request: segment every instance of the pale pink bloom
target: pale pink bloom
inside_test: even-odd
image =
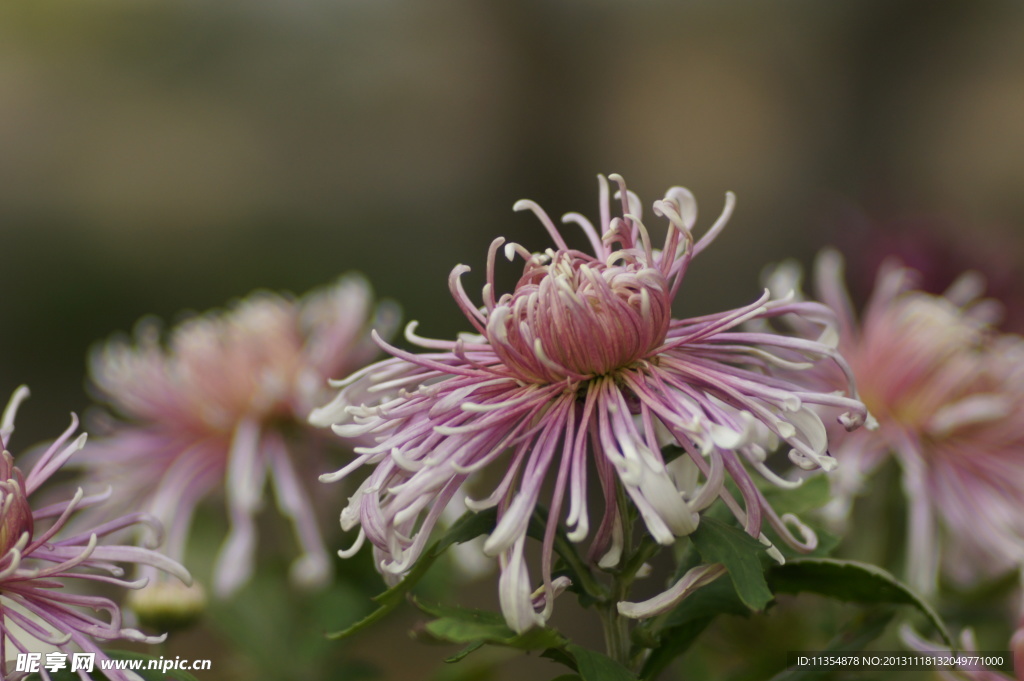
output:
[[[328,464],[313,455],[319,432],[306,424],[306,414],[325,399],[326,378],[342,376],[370,361],[378,351],[367,333],[369,324],[394,325],[394,310],[386,304],[374,309],[370,288],[362,278],[350,275],[332,286],[295,299],[260,291],[224,310],[191,318],[172,330],[164,345],[158,326],[148,321],[140,324],[134,339],[116,338],[97,348],[91,359],[91,377],[97,393],[120,416],[109,436],[93,443],[86,453],[97,478],[114,481],[128,503],[142,505],[168,527],[168,553],[182,559],[195,507],[204,499],[220,493],[225,497],[231,527],[215,566],[214,591],[224,597],[246,583],[251,576],[256,546],[255,515],[263,505],[268,480],[281,513],[292,521],[301,553],[292,566],[292,578],[300,584],[322,584],[331,574],[331,560],[324,546],[306,480]]]
[[[861,397],[881,427],[848,434],[835,430],[832,452],[840,464],[833,483],[841,500],[831,509],[838,518],[846,514],[850,501],[879,463],[893,454],[903,470],[903,486],[909,503],[908,574],[911,585],[927,593],[935,589],[940,552],[945,554],[944,573],[962,582],[1024,566],[1024,338],[994,331],[992,324],[998,317],[998,305],[977,298],[982,288],[976,275],[965,275],[942,297],[914,290],[914,272],[891,264],[881,268],[874,291],[858,322],[846,295],[839,256],[828,251],[817,262],[818,296],[840,314],[840,351],[852,367]]]
[[[131,589],[144,588],[148,579],[125,580],[122,565],[142,565],[174,576],[189,584],[191,577],[181,565],[154,550],[110,542],[110,535],[142,523],[159,532],[159,524],[147,514],[133,513],[87,529],[70,530],[66,527],[78,511],[95,507],[111,499],[111,488],[100,494],[86,496],[80,487],[71,499],[55,503],[33,503],[32,495],[84,445],[85,433],[73,438],[78,422],[73,415],[71,425],[49,446],[26,475],[15,464],[15,459],[7,449],[14,426],[15,413],[29,392],[23,386],[15,392],[0,419],[0,664],[41,644],[66,653],[85,651],[107,659],[94,641],[128,640],[149,643],[162,642],[166,636],[148,636],[123,624],[120,607],[108,597],[87,594],[74,585],[98,584]],[[113,681],[127,681],[127,675],[114,670],[105,673]],[[0,666],[0,681],[8,677],[4,667]]]
[[[519,201],[514,209],[532,211],[546,228],[555,246],[535,255],[498,237],[490,246],[480,308],[464,292],[460,277],[470,268],[459,264],[449,277],[451,293],[475,331],[451,342],[417,337],[414,323],[407,328],[407,340],[429,350],[417,355],[378,341],[393,356],[335,384],[343,390],[331,404],[314,412],[310,420],[346,437],[375,435],[376,446],[356,447],[357,459],[323,481],[341,480],[363,466],[374,467],[341,514],[343,529],[361,528],[349,556],[369,537],[378,566],[391,582],[403,576],[416,561],[441,513],[472,474],[485,468],[506,473],[486,499],[465,502],[473,511],[497,506],[499,522],[484,544],[485,553],[499,558],[501,608],[510,627],[520,632],[547,620],[558,585],[552,582],[553,542],[561,519],[573,543],[592,535],[588,558],[604,569],[618,565],[623,548],[623,522],[615,497],[624,491],[654,540],[666,546],[697,528],[700,512],[721,496],[749,534],[760,538],[765,520],[792,544],[805,548],[816,539],[796,518],[778,518],[754,484],[748,466],[782,485],[799,484],[782,479],[764,465],[767,450],[785,440],[793,462],[806,469],[831,468],[822,421],[813,407],[833,406],[851,428],[866,416],[861,403],[849,397],[807,389],[797,381],[773,377],[774,367],[805,366],[824,358],[843,364],[833,348],[819,342],[739,329],[745,321],[791,314],[805,316],[826,328],[833,318],[823,305],[762,297],[741,309],[675,321],[670,308],[692,258],[704,250],[724,227],[735,202],[728,194],[725,212],[699,241],[693,238],[697,204],[687,189],[672,188],[653,210],[669,222],[664,248],[656,250],[641,219],[641,203],[616,175],[623,217],[610,216],[608,183],[600,177],[600,231],[578,213],[563,218],[581,228],[594,254],[570,248],[551,219],[532,201]],[[547,480],[552,480],[548,525],[542,543],[540,590],[531,578],[525,557],[527,526]],[[513,292],[498,296],[494,284],[497,255],[524,260],[523,274]],[[588,493],[595,475],[605,502],[593,534]],[[640,617],[672,606],[668,597],[651,604],[623,604],[626,613]],[[658,439],[665,435],[686,452],[667,466]],[[736,483],[742,501],[737,501],[722,485],[727,475]],[[680,599],[688,592],[685,584],[674,592]]]

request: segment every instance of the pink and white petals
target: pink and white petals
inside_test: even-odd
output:
[[[316,510],[300,471],[309,467],[320,471],[327,467],[314,453],[322,434],[306,425],[308,411],[328,398],[327,380],[360,368],[380,351],[367,330],[371,323],[387,336],[394,328],[398,313],[392,304],[374,304],[369,286],[363,278],[352,275],[297,299],[263,291],[236,302],[229,309],[196,316],[172,329],[164,342],[154,321],[139,325],[135,339],[112,339],[92,353],[91,377],[100,396],[122,419],[111,423],[109,435],[94,441],[86,453],[90,469],[97,478],[116,480],[122,495],[141,503],[168,526],[168,550],[179,559],[184,553],[195,509],[208,498],[223,492],[230,529],[216,562],[213,591],[222,598],[237,592],[252,576],[258,536],[255,517],[272,489],[281,514],[291,521],[299,551],[290,571],[294,584],[316,587],[330,580],[332,561],[323,541]]]
[[[342,528],[361,530],[348,555],[366,538],[374,547],[380,570],[392,579],[406,572],[418,557],[445,504],[469,478],[497,471],[485,498],[465,501],[470,510],[497,507],[498,522],[483,549],[500,560],[500,604],[510,627],[519,632],[544,623],[557,590],[552,574],[554,535],[562,523],[570,542],[590,541],[587,557],[600,568],[611,569],[621,561],[625,533],[617,499],[621,489],[656,542],[667,546],[698,528],[701,511],[721,497],[752,536],[759,537],[765,519],[802,551],[815,543],[803,525],[776,517],[750,477],[750,467],[781,486],[799,485],[767,469],[766,454],[782,441],[791,448],[790,459],[804,469],[831,468],[823,423],[815,408],[831,411],[853,429],[868,416],[854,392],[822,392],[782,372],[832,361],[842,375],[850,372],[832,345],[760,331],[741,330],[741,325],[781,315],[805,315],[809,324],[833,329],[837,323],[824,305],[771,299],[767,294],[744,308],[691,319],[672,319],[672,303],[692,258],[710,244],[725,224],[736,202],[730,193],[721,217],[699,240],[693,236],[697,205],[688,190],[672,187],[653,209],[669,223],[664,245],[656,249],[642,220],[640,200],[614,175],[622,216],[612,217],[610,184],[600,176],[600,226],[573,212],[562,220],[581,228],[594,253],[569,248],[554,221],[535,203],[521,200],[514,208],[533,212],[547,231],[554,245],[537,254],[498,238],[490,246],[480,307],[465,293],[460,277],[470,268],[457,265],[449,279],[451,293],[475,332],[451,341],[422,338],[411,323],[405,338],[426,351],[418,355],[377,340],[392,358],[371,366],[334,385],[341,390],[334,400],[311,414],[311,423],[332,427],[339,436],[369,441],[344,468],[320,478],[327,483],[343,479],[365,465],[374,467],[341,514]],[[524,555],[527,527],[537,505],[548,508],[548,524],[541,543],[539,591],[535,589]],[[513,292],[496,295],[495,274],[499,252],[524,264]],[[682,463],[665,464],[661,449],[669,442],[683,449]],[[602,507],[595,514],[588,491],[597,480]],[[743,500],[737,502],[723,485],[727,476],[736,482]]]
[[[842,260],[833,252],[825,252],[816,263],[817,290],[822,300],[836,308],[840,321],[839,349],[850,363],[861,394],[880,426],[875,430],[847,434],[833,427],[828,434],[841,467],[835,480],[837,499],[828,509],[832,518],[841,523],[849,511],[851,502],[875,467],[892,454],[903,469],[903,486],[908,503],[908,582],[925,594],[936,590],[939,570],[959,583],[1024,567],[1024,460],[1020,456],[1024,443],[1024,338],[995,330],[998,314],[992,302],[977,298],[982,288],[976,274],[966,273],[942,296],[914,290],[916,272],[889,262],[879,270],[875,289],[859,320],[855,318],[842,278]],[[822,386],[836,385],[836,374],[818,373]]]
[[[113,534],[136,525],[148,528],[151,534],[160,535],[159,522],[143,513],[129,514],[70,535],[67,527],[77,513],[103,504],[112,497],[109,489],[103,494],[86,496],[80,487],[71,499],[32,508],[31,495],[85,445],[84,434],[72,439],[78,421],[73,416],[71,426],[45,450],[25,476],[6,447],[14,430],[14,415],[29,392],[23,387],[16,391],[0,419],[0,508],[3,514],[0,526],[0,650],[26,651],[31,640],[42,641],[66,653],[81,650],[105,657],[93,641],[128,640],[149,643],[162,642],[165,636],[149,636],[135,629],[123,626],[120,607],[108,598],[63,588],[73,580],[135,590],[147,586],[149,578],[126,580],[124,566],[137,566],[154,575],[164,573],[190,585],[192,577],[179,563],[150,548],[107,543]],[[127,681],[125,675],[113,669],[106,674],[114,681]]]

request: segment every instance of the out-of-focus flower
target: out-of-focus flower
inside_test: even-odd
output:
[[[0,419],[0,569],[0,656],[4,661],[41,643],[66,653],[85,651],[107,659],[94,640],[107,641],[121,639],[149,643],[162,642],[166,636],[148,636],[135,629],[123,627],[120,607],[109,598],[80,592],[71,585],[94,583],[134,589],[145,587],[147,579],[123,580],[124,570],[119,564],[144,565],[190,583],[191,576],[180,564],[151,549],[105,542],[110,535],[139,524],[147,524],[158,532],[159,526],[153,518],[141,513],[130,514],[88,529],[69,532],[67,526],[77,512],[102,504],[111,497],[112,491],[86,497],[80,487],[70,500],[33,506],[31,496],[85,444],[85,434],[72,439],[78,423],[74,415],[68,429],[49,446],[25,476],[6,447],[14,430],[15,413],[29,392],[23,386],[15,392]],[[127,676],[113,669],[105,674],[113,681],[127,681]],[[0,667],[0,679],[8,678]]]
[[[831,222],[835,227],[836,243],[849,262],[850,288],[854,301],[862,302],[867,299],[883,264],[894,260],[915,272],[915,287],[923,292],[940,295],[966,271],[979,270],[985,273],[984,296],[1000,301],[1004,309],[1003,330],[1018,332],[1024,331],[1024,279],[1020,277],[1021,263],[1019,255],[1023,250],[1019,237],[1005,230],[987,229],[983,238],[979,238],[979,229],[965,229],[946,216],[924,214],[873,219],[856,209],[845,208]]]
[[[203,499],[223,489],[231,527],[214,568],[215,594],[226,596],[247,582],[252,573],[257,534],[254,516],[264,503],[264,489],[269,478],[281,513],[292,520],[301,554],[291,567],[294,582],[316,585],[329,578],[331,566],[304,478],[309,470],[323,470],[327,463],[314,458],[311,442],[321,434],[305,422],[310,410],[326,398],[327,378],[343,376],[370,361],[378,351],[366,331],[370,323],[392,328],[397,318],[391,305],[383,304],[374,309],[369,285],[361,277],[347,276],[334,285],[296,300],[265,292],[257,292],[226,311],[212,312],[187,320],[172,330],[164,347],[155,323],[141,322],[134,340],[116,338],[97,348],[91,359],[91,377],[98,395],[121,416],[109,436],[92,443],[85,453],[96,478],[113,481],[127,503],[142,505],[168,528],[168,554],[182,559],[194,511]]]
[[[867,476],[889,455],[894,455],[902,468],[903,485],[909,504],[907,575],[912,585],[926,593],[935,590],[940,550],[945,551],[944,572],[959,582],[1024,566],[1024,393],[1024,338],[995,332],[991,323],[998,318],[998,305],[978,297],[982,287],[977,275],[965,275],[940,297],[914,289],[914,272],[891,263],[880,270],[875,288],[858,324],[842,282],[842,262],[835,252],[825,252],[818,260],[816,270],[818,296],[839,313],[841,338],[839,348],[852,367],[862,399],[881,426],[876,430],[834,434],[832,453],[840,463],[833,487],[840,497],[830,510],[841,519]]]
[[[904,644],[917,652],[929,655],[948,657],[974,657],[979,650],[972,630],[966,629],[961,632],[960,649],[954,652],[946,647],[923,638],[909,626],[905,625],[900,630],[900,636]],[[1024,681],[1024,668],[1020,666],[1022,656],[1019,650],[1014,649],[1011,641],[1011,651],[1015,656],[1014,665],[1017,676],[1013,678],[980,663],[963,665],[959,668],[940,670],[937,676],[944,681]],[[1020,639],[1020,631],[1014,640]]]
[[[1014,669],[1017,675],[1017,681],[1024,681],[1024,613],[1022,613],[1021,619],[1018,621],[1017,628],[1010,641],[1010,651],[1013,657],[1013,663]]]
[[[375,466],[342,513],[343,529],[361,528],[349,556],[369,537],[379,569],[393,582],[411,568],[446,505],[472,473],[486,469],[507,471],[487,499],[465,502],[473,510],[497,506],[499,522],[485,543],[486,554],[499,556],[501,608],[510,627],[519,632],[544,622],[551,611],[553,546],[559,518],[564,517],[570,541],[581,542],[589,535],[588,476],[595,472],[604,497],[603,514],[589,549],[589,559],[605,569],[618,565],[623,548],[623,519],[617,497],[619,490],[632,502],[655,541],[667,545],[697,528],[699,512],[721,496],[750,535],[761,538],[764,519],[796,546],[814,545],[814,535],[794,517],[779,519],[756,487],[747,470],[748,465],[781,485],[799,484],[782,479],[765,466],[766,452],[781,440],[789,444],[791,461],[806,469],[831,468],[822,421],[812,406],[836,407],[847,427],[857,427],[866,416],[862,403],[849,397],[806,389],[797,381],[773,377],[774,367],[807,367],[824,357],[845,366],[831,345],[737,328],[747,320],[793,314],[813,321],[834,337],[831,312],[819,304],[761,298],[746,307],[691,319],[673,320],[670,307],[692,258],[704,250],[724,227],[735,202],[730,193],[724,213],[699,241],[693,238],[697,204],[687,190],[673,187],[653,209],[670,222],[663,249],[655,249],[641,220],[641,204],[616,175],[624,217],[611,218],[608,183],[600,177],[600,232],[579,213],[563,219],[582,228],[594,255],[570,247],[550,218],[532,201],[519,201],[514,209],[533,211],[546,228],[555,246],[535,255],[498,237],[490,246],[480,309],[466,295],[459,277],[470,268],[459,264],[450,275],[451,293],[476,332],[450,342],[417,337],[414,322],[406,330],[408,340],[430,351],[415,355],[377,340],[393,356],[335,384],[343,390],[333,402],[312,414],[313,423],[332,426],[340,436],[376,437],[377,445],[356,448],[356,460],[323,480],[336,482],[364,465]],[[541,587],[535,592],[524,555],[527,526],[547,479],[554,477],[548,522],[542,544]],[[526,263],[514,292],[496,297],[494,278],[497,255],[501,250],[510,261],[519,255]],[[658,436],[666,435],[686,453],[666,466]],[[742,504],[722,486],[727,474],[737,484]],[[623,605],[631,617],[652,614],[637,604]]]

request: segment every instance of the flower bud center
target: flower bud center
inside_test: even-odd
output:
[[[610,373],[627,366],[648,355],[664,341],[671,318],[671,299],[663,272],[621,252],[606,264],[581,254],[559,251],[530,261],[514,292],[504,295],[490,315],[487,327],[489,340],[504,363],[524,379],[533,382],[552,382],[568,379],[579,380]]]

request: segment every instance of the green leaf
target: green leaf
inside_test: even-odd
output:
[[[447,548],[457,543],[463,543],[492,530],[496,523],[497,511],[492,508],[478,513],[468,512],[459,518],[442,537],[425,550],[411,570],[402,581],[372,599],[381,606],[370,614],[345,629],[326,635],[332,639],[343,639],[351,636],[381,619],[400,605],[408,594],[424,576],[431,565]]]
[[[773,597],[765,579],[761,559],[766,550],[759,541],[737,528],[714,518],[705,517],[690,537],[696,549],[706,563],[719,563],[724,564],[742,602],[753,611],[760,611],[764,609]]]
[[[564,674],[552,679],[552,681],[584,681],[581,677],[575,674]]]
[[[509,628],[499,613],[441,605],[425,604],[417,601],[416,605],[426,612],[439,618],[425,624],[425,631],[433,638],[447,642],[467,644],[478,647],[484,643],[526,650],[557,648],[564,646],[568,641],[555,630],[548,628],[534,628],[518,634]],[[465,650],[454,656],[456,662],[473,650]]]
[[[806,523],[818,538],[818,543],[814,550],[802,553],[792,548],[784,542],[776,542],[776,545],[786,558],[788,562],[789,559],[814,558],[826,558],[834,551],[841,541],[840,537],[834,534],[812,522]]]
[[[763,479],[757,479],[759,489],[770,505],[778,515],[791,514],[800,515],[823,507],[832,499],[828,475],[820,474],[805,479],[802,485],[794,489],[783,489]],[[786,559],[809,556],[824,557],[830,554],[840,542],[839,538],[826,530],[812,518],[803,521],[814,532],[818,539],[817,547],[812,551],[800,551],[791,547],[771,528],[765,528],[765,532]]]
[[[832,498],[829,480],[826,475],[820,474],[805,479],[801,485],[793,489],[785,489],[763,479],[757,479],[758,487],[774,511],[780,516],[787,513],[799,514],[824,507]]]
[[[549,659],[557,663],[562,664],[568,667],[574,672],[578,672],[578,666],[574,657],[561,648],[550,648],[541,653],[540,657]]]
[[[576,660],[580,677],[585,681],[637,681],[637,677],[621,664],[601,653],[584,648],[574,644],[568,644],[566,649]]]
[[[832,499],[829,477],[825,474],[819,474],[805,479],[802,485],[793,489],[782,488],[763,478],[755,478],[756,485],[774,511],[780,516],[786,514],[802,515],[825,506]],[[806,557],[827,557],[840,542],[839,538],[828,531],[812,517],[800,519],[815,533],[818,539],[816,548],[811,551],[802,551],[791,547],[772,527],[764,527],[764,532],[786,559]]]
[[[434,638],[446,642],[469,644],[483,643],[508,647],[524,650],[539,650],[566,645],[566,639],[555,630],[534,628],[518,635],[506,626],[453,618],[445,617],[426,623],[425,631]]]
[[[413,602],[416,607],[428,614],[438,618],[446,618],[461,619],[483,624],[505,626],[504,616],[497,612],[429,602],[414,597]]]
[[[815,593],[846,602],[883,605],[888,604],[913,606],[925,616],[952,650],[956,647],[944,624],[932,607],[885,570],[873,565],[852,561],[823,558],[795,559],[784,565],[773,568],[768,572],[773,591],[793,594],[805,592]]]
[[[482,641],[477,641],[470,644],[455,654],[443,660],[446,663],[457,663],[486,644]]]

